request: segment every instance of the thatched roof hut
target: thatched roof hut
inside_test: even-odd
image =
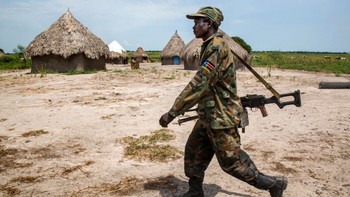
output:
[[[5,54],[1,49],[0,52],[0,57],[5,56]]]
[[[195,70],[199,69],[200,65],[200,54],[201,46],[203,42],[202,39],[193,38],[187,45],[186,44],[182,52],[182,56],[181,56],[184,62],[184,69],[187,70]],[[241,58],[249,63],[251,62],[251,59],[249,53],[242,47],[231,38],[231,37],[221,30],[218,30],[223,33],[223,37],[226,41],[232,50],[241,57]],[[235,58],[236,66],[237,69],[243,69],[245,68],[243,64],[237,59],[234,57]]]
[[[200,56],[201,46],[203,42],[202,39],[193,38],[188,44],[186,44],[182,52],[182,59],[184,62],[184,69],[187,70],[198,70],[200,66]]]
[[[106,70],[105,60],[108,55],[108,46],[100,39],[73,17],[70,11],[68,10],[54,23],[49,28],[38,35],[29,45],[26,50],[26,53],[32,57],[32,73],[36,73],[43,70],[57,72],[66,72],[72,70],[84,71],[85,70]]]
[[[128,58],[129,60],[128,54],[124,48],[115,40],[108,45],[109,51],[108,57],[106,61],[108,62],[106,63],[121,64],[128,64]]]
[[[133,59],[137,62],[149,62],[149,57],[144,51],[142,47],[138,47],[136,51],[135,51],[133,55]]]
[[[122,53],[111,51],[109,51],[108,58],[106,60],[107,63],[118,64],[128,64],[128,62],[129,56],[128,58],[128,53],[123,51]]]
[[[160,55],[161,59],[161,64],[164,65],[177,65],[181,64],[181,53],[185,45],[184,41],[181,38],[177,33],[177,30],[175,33],[167,44],[162,51]]]

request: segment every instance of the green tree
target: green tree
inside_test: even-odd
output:
[[[13,49],[13,51],[14,53],[23,55],[25,51],[25,47],[19,44],[18,46],[17,44],[17,48]]]
[[[233,37],[230,37],[241,46],[250,54],[252,50],[251,46],[246,43],[243,39],[237,36]]]
[[[18,44],[16,49],[13,49],[13,52],[17,54],[18,54],[19,58],[22,59],[23,57],[24,65],[26,68],[27,66],[27,61],[24,54],[25,52],[26,47],[25,49],[25,47],[19,44]]]

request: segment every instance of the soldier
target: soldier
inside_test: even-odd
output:
[[[184,166],[186,176],[189,178],[189,191],[183,195],[187,197],[191,196],[204,196],[204,192],[202,187],[205,171],[215,153],[219,164],[224,171],[229,174],[259,189],[268,190],[272,197],[278,197],[282,195],[287,186],[288,182],[286,177],[277,177],[265,175],[258,170],[255,165],[246,152],[240,149],[240,136],[238,132],[238,126],[243,108],[239,97],[237,93],[235,66],[233,56],[228,45],[224,40],[221,33],[218,32],[218,28],[223,20],[222,12],[218,8],[212,7],[201,7],[197,13],[186,15],[187,19],[194,19],[193,31],[196,38],[200,38],[204,41],[201,50],[200,60],[201,64],[200,68],[189,83],[176,99],[173,105],[169,111],[161,116],[159,122],[162,127],[166,127],[177,116],[184,113],[192,107],[198,104],[198,110],[199,118],[194,127],[189,137],[185,147]]]

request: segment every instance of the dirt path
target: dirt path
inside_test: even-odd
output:
[[[121,138],[146,136],[159,129],[158,118],[169,109],[176,97],[192,77],[195,71],[186,71],[174,66],[162,66],[158,64],[141,64],[141,70],[130,70],[129,66],[109,65],[107,72],[79,75],[50,74],[45,76],[26,74],[29,70],[12,72],[0,71],[0,196],[166,196],[176,196],[187,190],[187,180],[183,172],[183,157],[165,162],[150,161],[146,159],[139,161],[123,157],[125,146],[116,140]],[[260,112],[249,111],[250,123],[242,137],[242,148],[248,152],[260,170],[268,174],[289,176],[289,184],[284,196],[350,196],[350,90],[318,89],[318,82],[323,81],[350,81],[350,76],[335,77],[331,74],[325,74],[273,69],[270,73],[262,67],[256,70],[263,76],[272,75],[265,78],[281,93],[291,92],[299,89],[302,93],[302,107],[288,106],[280,110],[276,105],[266,105],[269,116],[263,118]],[[267,192],[258,190],[229,176],[222,171],[214,158],[207,171],[204,188],[207,196],[269,196]],[[238,71],[238,89],[241,96],[248,94],[272,95],[249,71]],[[169,126],[176,138],[166,143],[182,152],[194,122],[189,122],[180,126],[175,122]]]

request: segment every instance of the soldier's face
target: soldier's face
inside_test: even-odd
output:
[[[205,41],[208,36],[210,27],[209,28],[209,23],[207,20],[206,22],[204,18],[195,18],[194,21],[193,32],[196,38],[201,38]]]

